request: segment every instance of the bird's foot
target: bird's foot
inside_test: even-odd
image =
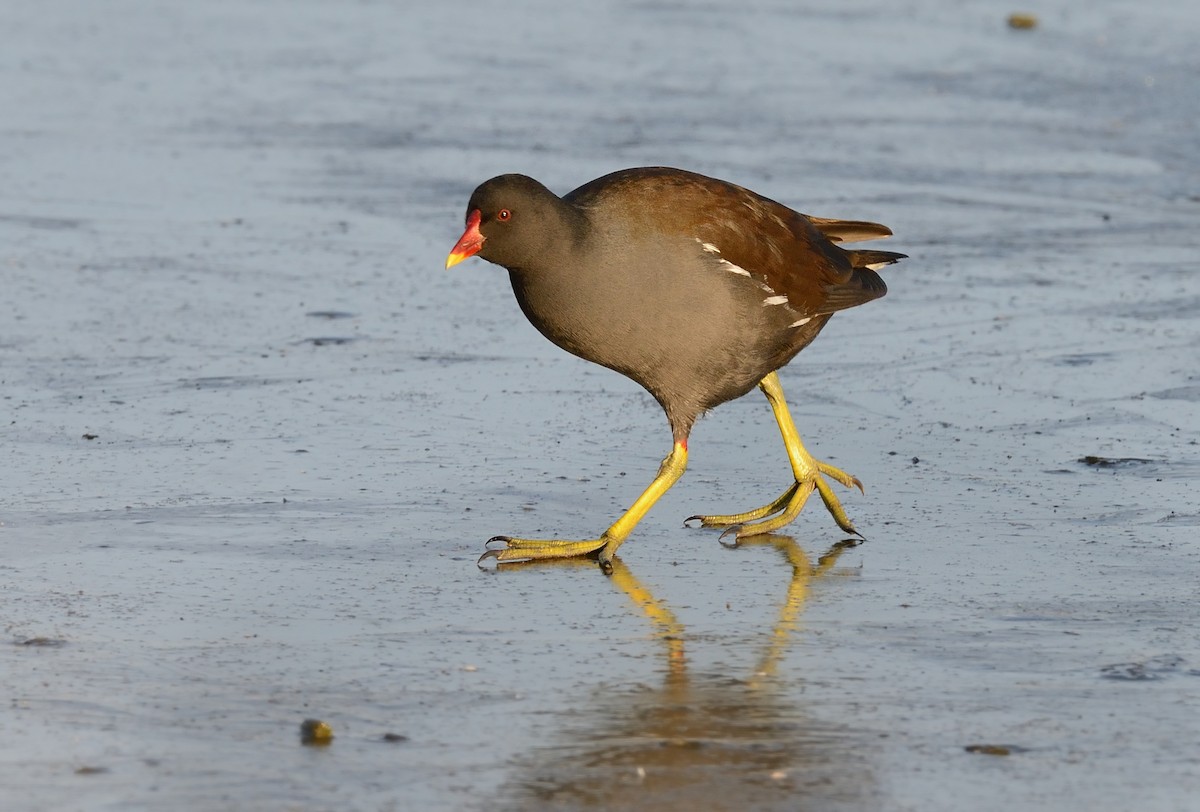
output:
[[[608,537],[588,540],[540,539],[528,539],[504,536],[496,536],[488,540],[489,549],[480,557],[477,563],[481,565],[486,559],[495,559],[498,563],[569,558],[586,556],[599,552],[600,567],[607,572],[611,571],[611,552],[617,548]],[[493,542],[505,546],[492,548]]]
[[[685,524],[698,519],[702,527],[726,528],[721,538],[732,533],[739,539],[775,531],[791,522],[801,511],[812,492],[816,490],[837,524],[843,531],[861,536],[855,528],[825,478],[830,478],[847,487],[856,487],[864,491],[861,481],[849,474],[824,462],[813,460],[815,468],[809,476],[799,477],[784,493],[767,505],[743,513],[723,515],[694,515],[685,520]]]

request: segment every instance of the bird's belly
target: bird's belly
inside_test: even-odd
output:
[[[626,375],[651,392],[667,411],[697,414],[748,392],[766,375],[791,357],[785,353],[789,338],[788,317],[778,308],[767,308],[718,277],[718,284],[706,284],[700,290],[683,275],[664,275],[657,278],[640,278],[631,286],[620,273],[590,288],[577,278],[572,285],[553,289],[512,275],[514,291],[527,317],[547,338],[568,352]]]

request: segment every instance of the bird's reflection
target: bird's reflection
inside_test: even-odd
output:
[[[792,537],[773,535],[743,540],[738,547],[772,547],[789,563],[791,574],[777,618],[758,656],[743,674],[707,673],[689,667],[688,648],[711,642],[691,640],[674,612],[648,590],[618,558],[614,562],[611,580],[650,620],[661,643],[665,664],[662,687],[606,685],[590,694],[589,705],[566,716],[554,742],[523,755],[504,798],[518,809],[644,810],[870,809],[875,795],[859,738],[827,722],[818,722],[805,710],[799,679],[778,677],[777,671],[814,579],[838,573],[837,559],[854,542],[840,542],[813,564]],[[751,630],[738,649],[762,634]]]

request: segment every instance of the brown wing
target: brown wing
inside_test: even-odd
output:
[[[701,228],[703,241],[716,246],[724,259],[748,271],[778,294],[788,297],[788,305],[801,316],[811,316],[844,310],[883,296],[888,288],[874,269],[898,260],[902,255],[880,252],[846,251],[825,235],[821,225],[839,240],[884,237],[887,228],[873,223],[827,220],[815,221],[776,202],[739,187],[728,185],[727,197],[735,199],[740,218],[732,221],[712,216]]]
[[[567,194],[564,198],[583,207],[621,206],[628,219],[661,233],[689,235],[710,252],[746,271],[750,276],[768,287],[773,295],[787,296],[788,305],[801,316],[809,317],[849,308],[883,296],[887,286],[872,268],[904,257],[890,252],[845,251],[831,240],[876,239],[892,233],[884,226],[868,222],[810,218],[740,186],[682,170],[654,167],[625,170],[597,179]]]

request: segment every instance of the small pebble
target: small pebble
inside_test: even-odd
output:
[[[1012,752],[1012,748],[1005,745],[981,744],[974,744],[963,747],[967,752],[971,753],[995,756],[1009,756]]]
[[[19,641],[18,642],[19,645],[27,646],[48,647],[60,647],[66,645],[66,641],[60,639],[44,637],[34,637]]]
[[[307,719],[300,725],[301,742],[306,745],[315,746],[324,746],[329,745],[334,737],[332,727],[326,722],[316,719]]]
[[[1013,13],[1008,16],[1007,22],[1010,28],[1018,30],[1028,30],[1036,28],[1038,24],[1038,19],[1035,15],[1027,13]]]

